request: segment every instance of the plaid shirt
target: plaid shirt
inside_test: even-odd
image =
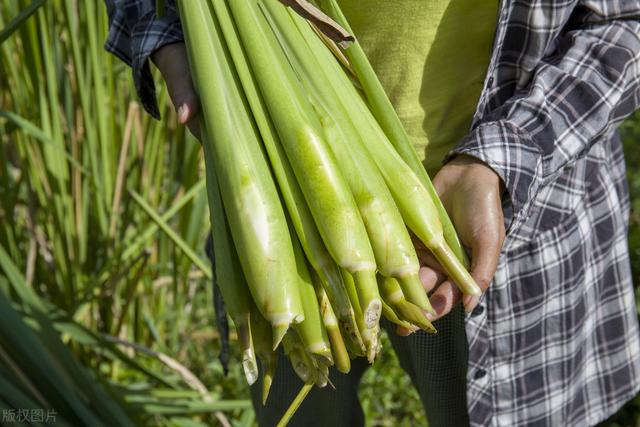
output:
[[[640,342],[627,243],[629,204],[622,147],[615,127],[640,105],[640,0],[502,0],[491,62],[470,133],[453,151],[478,157],[492,167],[504,181],[508,194],[504,203],[507,236],[493,283],[465,324],[469,349],[467,403],[472,426],[577,426],[594,425],[609,416],[640,390]],[[155,19],[152,0],[106,0],[112,24],[106,48],[130,64],[144,107],[157,118],[153,84],[146,64],[149,54],[162,45],[182,39],[179,23],[171,3],[164,19]]]

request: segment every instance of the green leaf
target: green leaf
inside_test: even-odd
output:
[[[42,6],[43,6],[46,0],[34,0],[28,7],[24,9],[11,21],[0,31],[0,45],[8,38],[32,15]]]

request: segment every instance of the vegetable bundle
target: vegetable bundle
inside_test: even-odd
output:
[[[276,361],[275,351],[281,343],[297,374],[306,384],[327,385],[329,366],[348,373],[351,358],[364,355],[372,362],[379,350],[378,337],[380,315],[401,326],[436,331],[424,315],[432,309],[418,276],[419,264],[410,234],[414,234],[433,254],[464,293],[477,295],[480,291],[464,267],[466,259],[450,222],[397,117],[357,42],[341,51],[298,14],[276,0],[182,0],[179,5],[195,87],[201,97],[203,136],[217,281],[238,333],[248,383],[257,380],[259,358],[264,376],[263,396],[266,400]],[[349,28],[334,0],[328,0],[321,6],[347,29]]]

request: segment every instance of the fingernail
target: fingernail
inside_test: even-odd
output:
[[[188,110],[187,105],[183,104],[178,108],[177,112],[178,118],[180,123],[183,124],[187,121]]]
[[[431,304],[436,313],[436,314],[440,314],[444,309],[446,305],[446,301],[445,298],[440,295],[435,295],[431,300]]]
[[[402,327],[399,326],[396,331],[397,335],[404,337],[406,337],[416,331],[414,330]]]
[[[467,314],[472,312],[473,310],[477,305],[479,301],[479,297],[475,296],[465,296],[464,307],[465,307],[465,311]]]

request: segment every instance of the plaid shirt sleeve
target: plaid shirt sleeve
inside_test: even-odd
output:
[[[155,118],[160,118],[156,97],[155,86],[151,73],[148,60],[151,54],[164,45],[183,41],[183,35],[174,0],[166,0],[165,14],[159,18],[156,13],[155,0],[105,0],[109,17],[109,33],[105,46],[106,50],[112,53],[131,66],[136,89],[144,108]]]
[[[509,210],[510,230],[516,229],[527,219],[530,203],[542,187],[551,182],[563,169],[588,152],[590,146],[602,136],[609,134],[628,115],[640,106],[640,4],[636,1],[616,1],[582,0],[571,10],[556,14],[556,26],[563,26],[558,38],[545,49],[545,54],[539,62],[528,64],[526,56],[508,55],[509,44],[526,45],[527,39],[519,39],[517,29],[504,38],[504,55],[498,68],[510,63],[520,69],[512,97],[484,114],[468,135],[453,152],[469,154],[480,159],[492,167],[502,178],[510,197]],[[517,19],[530,35],[536,32],[536,7],[532,6]],[[505,90],[504,86],[493,89],[494,97],[500,98],[499,90]],[[493,80],[492,75],[488,80],[488,86]]]

